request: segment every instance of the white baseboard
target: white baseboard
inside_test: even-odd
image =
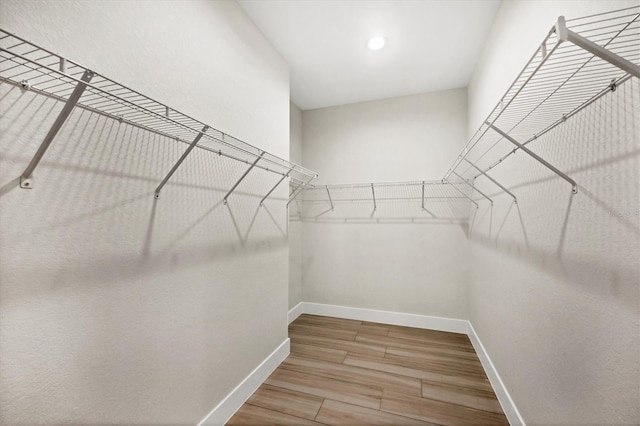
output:
[[[299,302],[295,307],[288,311],[288,324],[290,324],[303,313],[303,302]]]
[[[342,306],[313,303],[301,302],[288,312],[288,323],[292,322],[303,313],[308,314],[383,323],[411,327],[467,334],[471,341],[496,394],[505,414],[511,425],[526,425],[515,405],[490,358],[470,322],[465,320],[429,316]],[[198,426],[210,425],[215,426],[224,425],[290,353],[290,341],[288,338],[274,351],[221,402],[200,422]]]
[[[231,392],[197,425],[220,426],[224,425],[280,364],[290,353],[290,339],[288,338],[275,350],[257,367]]]
[[[525,425],[525,423],[500,377],[491,360],[470,322],[468,322],[468,335],[488,377],[505,414],[508,420],[511,425]]]
[[[468,321],[464,320],[404,313],[342,306],[303,302],[303,313],[374,322],[411,327],[421,328],[467,334],[468,328]]]
[[[465,320],[429,316],[342,306],[303,302],[301,311],[292,318],[292,312],[298,309],[300,304],[290,311],[290,322],[302,313],[373,322],[458,333],[467,334],[473,345],[506,416],[511,425],[526,425],[515,405],[490,358],[470,322]]]

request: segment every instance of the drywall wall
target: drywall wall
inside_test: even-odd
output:
[[[524,419],[528,424],[638,424],[640,420],[639,368],[640,207],[639,203],[640,137],[640,83],[635,79],[623,85],[532,144],[530,148],[576,180],[579,185],[579,194],[571,195],[571,186],[520,152],[490,172],[519,197],[517,205],[485,180],[477,179],[479,189],[493,196],[496,202],[492,214],[482,202],[470,241],[470,319]],[[500,98],[559,15],[571,18],[638,4],[634,2],[533,2],[503,2],[496,17],[493,29],[469,88],[469,130],[473,132]],[[489,220],[493,220],[493,235],[489,235]]]
[[[298,217],[293,214],[289,215],[288,229],[289,245],[289,309],[291,309],[303,301],[302,296],[302,224]],[[292,101],[290,104],[290,159],[293,163],[302,164],[302,142],[303,138],[302,131],[302,112]]]
[[[465,225],[457,221],[434,219],[421,209],[419,199],[410,203],[381,201],[375,213],[371,202],[340,203],[335,193],[335,211],[327,211],[327,202],[322,207],[325,212],[307,209],[304,201],[291,204],[303,214],[303,301],[465,319],[467,315],[466,289],[467,273],[464,257],[467,243]],[[466,111],[466,92],[464,88],[314,110],[303,111],[303,165],[321,171],[319,184],[329,184],[440,179],[465,141]]]
[[[196,424],[287,338],[288,253],[286,235],[286,188],[283,184],[260,209],[257,202],[277,181],[279,176],[258,170],[250,174],[224,206],[220,200],[248,166],[195,149],[155,202],[152,191],[186,147],[182,144],[76,108],[35,173],[35,189],[20,190],[16,181],[61,108],[62,104],[2,83],[0,133],[0,424]],[[288,67],[234,1],[6,1],[1,2],[0,27],[62,54],[233,135],[287,158],[289,149]]]

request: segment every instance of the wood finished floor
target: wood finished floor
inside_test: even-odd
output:
[[[359,321],[309,315],[304,314],[297,319],[288,327],[292,353],[227,423],[233,425],[444,425],[476,424],[509,425],[470,341],[466,335]]]

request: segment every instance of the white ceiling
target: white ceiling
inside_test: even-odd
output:
[[[500,2],[495,0],[239,0],[240,4],[291,67],[291,100],[304,110],[418,93],[463,87],[467,85]],[[381,51],[370,51],[366,46],[368,39],[376,34],[387,37],[387,44]]]

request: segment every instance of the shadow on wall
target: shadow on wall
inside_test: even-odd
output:
[[[249,174],[229,199],[228,205],[222,205],[222,198],[247,168],[245,164],[198,149],[193,151],[162,191],[159,200],[153,197],[154,189],[186,148],[185,144],[78,108],[72,113],[34,173],[34,189],[20,190],[18,178],[30,160],[62,107],[62,103],[3,83],[0,90],[3,107],[0,122],[0,215],[3,265],[11,267],[2,272],[3,284],[9,286],[13,280],[18,293],[33,294],[26,289],[33,286],[48,291],[73,284],[118,282],[122,279],[204,265],[247,254],[279,250],[287,246],[286,219],[286,189],[283,184],[260,208],[259,201],[279,179],[278,175],[258,170]],[[48,284],[38,284],[38,277]]]
[[[471,241],[527,263],[568,283],[584,287],[597,296],[609,295],[617,298],[626,306],[637,311],[640,280],[640,112],[640,83],[635,79],[631,79],[617,90],[594,103],[530,145],[532,149],[578,182],[578,194],[573,195],[568,184],[520,151],[491,172],[492,176],[502,183],[519,198],[516,205],[506,194],[498,192],[485,181],[477,179],[478,188],[494,200],[493,209],[487,201],[479,200],[479,213],[471,218]]]

